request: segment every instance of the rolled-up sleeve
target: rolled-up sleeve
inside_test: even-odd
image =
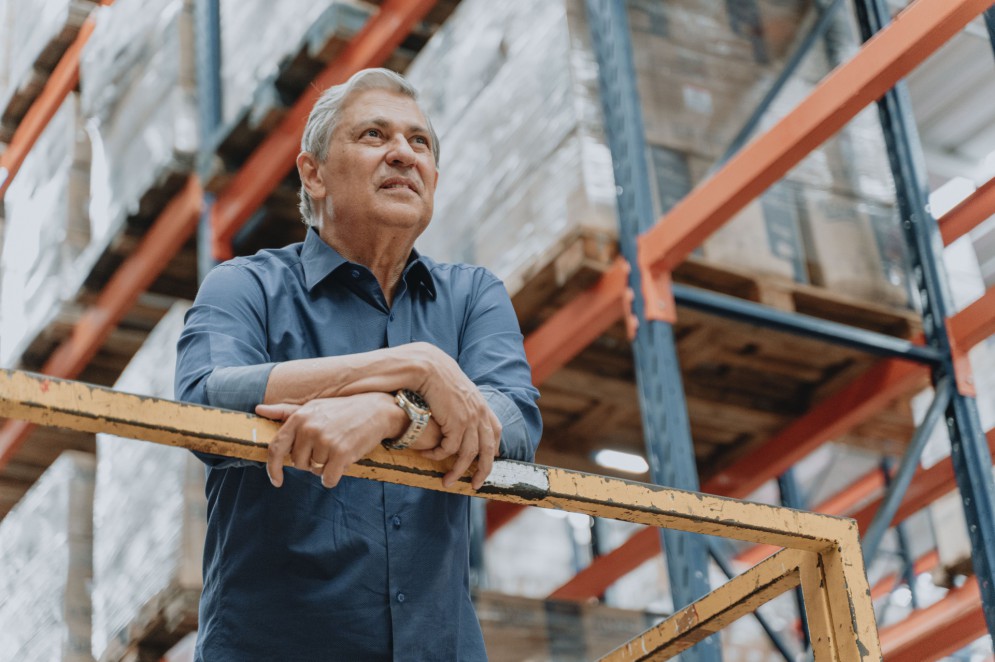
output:
[[[275,364],[268,360],[265,321],[266,299],[259,285],[251,275],[237,265],[223,264],[211,271],[203,282],[193,306],[187,313],[184,327],[178,342],[175,381],[175,396],[177,400],[252,413],[263,399],[269,374]],[[247,461],[196,453],[208,465],[218,468],[237,466],[258,465]]]
[[[539,396],[538,390],[532,385],[531,372],[524,353],[523,339],[509,295],[500,280],[488,271],[479,269],[474,292],[461,335],[459,362],[461,368],[478,387],[501,423],[500,457],[533,462],[542,431],[542,421],[536,401]]]

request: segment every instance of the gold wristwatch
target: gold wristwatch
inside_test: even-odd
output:
[[[393,440],[384,440],[383,444],[386,448],[394,450],[402,450],[408,448],[416,441],[427,425],[431,415],[431,411],[427,402],[416,392],[409,389],[402,389],[395,394],[395,401],[398,406],[407,413],[410,419],[410,425],[402,436]]]

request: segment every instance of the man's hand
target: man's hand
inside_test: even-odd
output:
[[[474,383],[465,375],[457,363],[445,352],[427,343],[417,343],[408,346],[423,362],[425,378],[415,389],[424,397],[432,411],[432,418],[440,425],[442,440],[436,448],[422,452],[424,456],[434,460],[440,460],[455,454],[457,458],[451,469],[442,480],[447,488],[457,481],[476,459],[478,464],[471,481],[474,489],[480,489],[492,468],[494,458],[498,455],[501,432],[501,424]]]
[[[393,401],[392,396],[382,393],[364,393],[350,396],[312,400],[304,405],[288,404],[257,405],[256,410],[257,415],[284,422],[269,447],[267,472],[273,485],[279,488],[282,484],[284,459],[290,455],[294,467],[320,475],[325,487],[335,487],[349,466],[365,456],[384,439],[395,436],[398,429],[404,429],[408,417]]]

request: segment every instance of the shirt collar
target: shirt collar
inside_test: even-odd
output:
[[[300,257],[304,274],[305,284],[309,292],[329,275],[342,266],[348,264],[348,261],[322,239],[314,228],[309,228],[302,248]]]
[[[306,287],[309,292],[318,284],[338,269],[351,263],[320,237],[316,229],[309,227],[301,252],[301,259]],[[433,300],[436,296],[436,287],[426,260],[413,248],[402,276],[410,286],[420,282]]]

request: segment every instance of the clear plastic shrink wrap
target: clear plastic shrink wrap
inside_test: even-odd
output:
[[[195,62],[193,43],[193,0],[116,0],[113,4],[95,11],[96,27],[83,50],[80,63],[80,83],[82,108],[93,143],[91,212],[96,234],[109,237],[121,227],[128,215],[136,213],[143,195],[172,172],[185,172],[192,168],[198,144]]]
[[[93,519],[94,457],[86,453],[67,451],[55,461],[0,523],[0,659],[22,662],[93,662],[90,653],[90,589]]]
[[[93,654],[95,660],[119,659],[122,651],[157,615],[168,619],[194,613],[202,582],[201,569],[205,521],[204,467],[191,453],[182,449],[99,434],[97,438],[97,465],[94,504]],[[115,385],[117,390],[172,399],[176,343],[188,303],[177,303],[155,328]]]
[[[92,0],[0,0],[0,116],[17,92],[32,86],[40,88],[44,78],[34,70],[38,64],[42,70],[51,70],[57,60],[55,56],[60,49],[51,46],[66,44],[78,30],[94,6]]]
[[[609,242],[617,236],[613,174],[603,132],[596,63],[582,0],[557,0],[538,4],[520,0],[497,4],[479,0],[464,0],[446,25],[430,41],[407,71],[440,135],[442,154],[434,220],[419,242],[421,250],[441,260],[474,262],[494,270],[514,294],[580,236]],[[666,3],[634,0],[627,2],[657,213],[665,212],[703,178],[749,117],[815,14],[809,0],[761,0],[749,11],[730,12],[730,3],[681,0]],[[892,185],[880,128],[871,112],[865,112],[705,242],[697,255],[719,266],[820,285],[867,300],[908,305],[907,279]],[[761,130],[789,112],[827,71],[856,47],[852,25],[838,20],[824,42],[816,46],[764,117]],[[819,203],[836,195],[837,211],[849,206],[846,216],[827,225]],[[859,235],[866,248],[839,264],[836,253]]]
[[[61,302],[72,297],[82,284],[99,254],[93,246],[87,205],[89,184],[89,146],[78,120],[78,98],[71,93],[42,132],[4,196],[0,267],[0,366],[12,367],[36,335],[54,317]]]
[[[346,40],[360,29],[374,9],[368,3],[346,0],[280,0],[280,11],[274,11],[272,0],[220,0],[222,125],[228,126],[251,104],[260,85],[276,76],[282,61],[294,54],[309,31],[319,19],[329,22],[337,35]]]
[[[609,237],[615,236],[614,193],[610,156],[601,133],[596,67],[585,29],[563,1],[490,3],[473,1],[462,4],[411,65],[407,75],[420,92],[422,101],[440,136],[442,151],[434,220],[418,243],[426,253],[438,259],[479,263],[493,270],[515,293],[530,275],[581,234]]]

